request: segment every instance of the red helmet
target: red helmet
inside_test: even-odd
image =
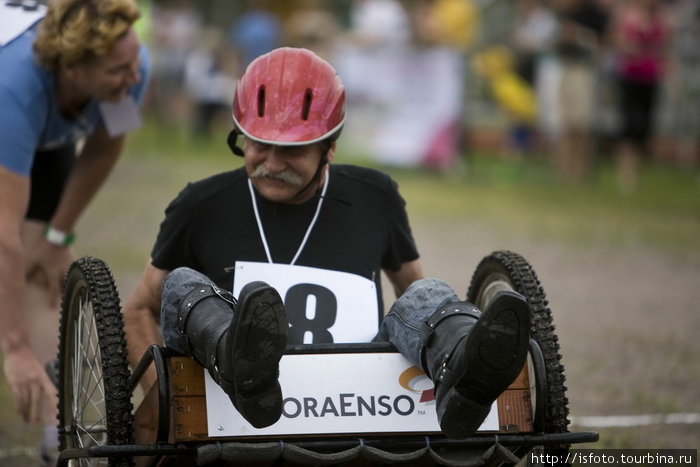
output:
[[[261,142],[279,145],[298,145],[314,143],[336,135],[342,128],[345,118],[345,96],[344,87],[334,68],[311,51],[305,49],[284,47],[276,49],[255,59],[247,68],[237,85],[233,103],[233,117],[236,128],[247,137]]]

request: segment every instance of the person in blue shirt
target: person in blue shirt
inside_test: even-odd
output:
[[[57,311],[62,280],[73,258],[70,247],[76,223],[116,163],[124,146],[126,132],[139,126],[138,106],[146,89],[149,65],[147,53],[132,26],[141,14],[134,0],[51,0],[46,8],[44,17],[15,37],[5,41],[0,48],[0,190],[0,342],[5,376],[18,412],[26,422],[55,424],[56,400],[55,390],[30,339],[35,328],[48,327],[58,320]],[[33,314],[39,306],[54,311],[38,318]]]

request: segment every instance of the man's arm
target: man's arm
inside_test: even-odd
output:
[[[24,420],[28,422],[39,422],[42,410],[41,405],[47,395],[55,401],[55,391],[43,368],[31,349],[25,311],[25,260],[20,231],[29,200],[30,183],[28,178],[14,173],[0,166],[0,350],[3,354],[4,372],[13,395],[15,407]]]
[[[127,301],[122,311],[128,348],[128,357],[130,365],[135,368],[150,345],[157,344],[162,345],[162,335],[159,329],[162,288],[164,280],[169,271],[163,270],[155,267],[149,262],[146,266],[138,283],[133,293]],[[156,381],[155,369],[151,368],[144,375],[142,382],[144,388],[149,389]]]
[[[392,284],[397,298],[402,295],[411,283],[425,277],[423,273],[421,264],[419,259],[403,263],[400,269],[396,272],[385,270],[386,275]]]

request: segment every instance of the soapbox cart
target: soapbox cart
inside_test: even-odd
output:
[[[447,439],[438,430],[430,380],[388,344],[318,344],[289,346],[279,366],[284,398],[284,411],[279,423],[259,431],[246,424],[200,365],[188,357],[177,355],[162,347],[152,345],[135,368],[129,369],[118,294],[109,267],[99,259],[86,257],[76,260],[68,272],[62,306],[58,363],[60,466],[321,465],[506,465],[536,463],[534,453],[558,455],[563,464],[571,444],[597,441],[596,432],[568,432],[568,404],[560,350],[545,294],[532,266],[521,256],[511,251],[497,251],[482,259],[471,278],[466,298],[482,309],[499,290],[512,289],[526,296],[532,310],[530,352],[521,374],[497,400],[486,422],[473,436],[462,440]],[[140,380],[149,366],[154,365],[158,382],[148,390],[140,390]]]

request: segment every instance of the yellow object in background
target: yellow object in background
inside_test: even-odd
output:
[[[534,92],[531,86],[514,71],[514,57],[509,49],[501,45],[494,45],[475,55],[474,66],[477,72],[487,79],[495,100],[514,117],[522,123],[534,123],[537,115],[537,106]]]
[[[443,42],[459,48],[463,50],[471,48],[477,38],[479,14],[477,6],[472,0],[436,0],[432,12],[434,21],[439,25],[439,30],[442,36]]]

